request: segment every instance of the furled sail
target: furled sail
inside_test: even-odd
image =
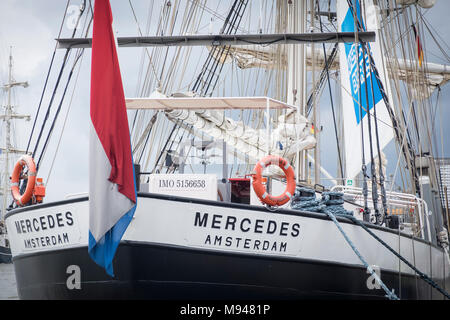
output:
[[[421,99],[429,98],[436,88],[444,86],[450,79],[450,66],[434,63],[424,62],[420,69],[418,61],[410,60],[405,60],[400,58],[393,61],[389,58],[385,58],[387,62],[386,67],[390,78],[397,77],[408,84],[411,84],[410,88],[416,98]],[[224,62],[229,63],[234,58],[238,67],[242,69],[254,68],[275,69],[275,68],[286,69],[287,65],[285,54],[279,55],[276,50],[266,47],[255,45],[251,50],[250,47],[230,46],[230,52]],[[314,50],[314,59],[313,54],[311,47],[306,47],[306,65],[308,70],[312,70],[312,64],[315,59],[316,70],[325,67],[325,62],[324,56],[322,48],[318,48]],[[327,60],[330,64],[328,70],[336,70],[340,69],[339,59],[336,59],[330,63],[329,57],[332,51],[328,49],[327,56]],[[422,84],[420,92],[415,92],[415,86],[418,83]],[[424,86],[428,90],[421,90]]]
[[[316,142],[314,137],[310,132],[310,125],[308,121],[305,117],[299,116],[294,112],[288,115],[282,115],[278,117],[277,126],[268,137],[266,129],[260,130],[254,129],[246,125],[241,121],[237,121],[225,116],[223,111],[202,109],[202,110],[175,109],[177,110],[166,110],[165,112],[168,118],[175,121],[182,121],[186,124],[191,125],[198,130],[200,130],[216,139],[224,140],[230,146],[242,153],[247,155],[252,161],[258,161],[269,153],[283,156],[292,160],[298,151],[309,149],[314,147]]]
[[[362,155],[364,150],[366,166],[371,160],[371,154],[369,132],[369,117],[371,122],[372,152],[374,157],[378,155],[376,144],[376,133],[373,112],[376,107],[379,145],[381,150],[394,138],[391,120],[384,100],[380,84],[376,77],[376,72],[371,67],[368,54],[363,49],[362,44],[350,43],[342,43],[339,48],[340,54],[341,89],[344,129],[346,176],[353,179],[362,169]],[[362,11],[373,6],[373,0],[362,1],[363,7],[361,7],[361,2],[357,0],[352,0],[353,7],[349,7],[348,1],[337,1],[337,14],[339,31],[346,32],[355,32],[355,26],[354,14],[356,15],[363,30],[367,30]],[[369,50],[377,68],[380,80],[384,83],[386,72],[383,67],[380,41],[368,44]],[[389,87],[383,84],[390,102]]]
[[[450,79],[450,66],[433,63],[424,63],[422,67],[420,67],[417,61],[398,59],[398,65],[391,62],[389,64],[390,68],[388,69],[390,74],[394,74],[398,75],[399,79],[411,84],[410,88],[414,99],[419,100],[426,99],[430,97],[436,88],[444,86]],[[417,84],[421,84],[417,90]]]
[[[271,47],[259,45],[249,46],[237,46],[230,46],[228,54],[218,58],[221,62],[230,63],[234,59],[238,67],[242,69],[254,68],[275,69],[287,69],[287,55],[281,51],[281,52]],[[313,55],[311,47],[307,46],[306,49],[306,67],[310,70],[312,70],[313,58],[311,57],[315,56],[316,70],[325,65],[325,61],[323,57],[323,51],[321,47],[314,50],[315,54]],[[336,59],[329,67],[329,69],[338,69],[339,65]],[[327,55],[328,57],[332,50],[328,50]]]
[[[430,8],[434,6],[436,2],[436,0],[396,0],[396,3],[399,5],[412,5],[416,4],[424,8]]]

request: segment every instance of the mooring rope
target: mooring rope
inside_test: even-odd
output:
[[[391,252],[400,259],[407,265],[412,269],[426,282],[441,293],[448,299],[450,299],[450,295],[435,282],[429,277],[424,273],[419,270],[414,266],[410,263],[403,257],[394,250],[386,243],[376,235],[366,226],[360,221],[353,217],[348,218],[356,224],[360,226]]]
[[[393,289],[391,292],[362,256],[340,225],[335,216],[343,216],[353,218],[353,213],[343,208],[343,193],[337,192],[324,192],[320,201],[316,200],[315,190],[301,187],[297,187],[291,205],[293,209],[299,209],[317,212],[322,212],[327,214],[329,218],[333,221],[351,248],[372,276],[380,285],[386,293],[386,297],[392,300],[400,300],[395,294]]]
[[[335,224],[344,237],[347,242],[355,253],[366,268],[380,285],[386,293],[386,297],[391,300],[399,300],[399,299],[395,294],[393,289],[391,292],[378,276],[375,271],[371,268],[359,252],[354,245],[340,225],[333,213],[328,210],[325,210],[325,212]]]
[[[335,216],[343,216],[347,218],[355,224],[361,227],[385,247],[419,275],[421,279],[422,279],[442,294],[448,299],[450,299],[450,295],[428,276],[419,270],[374,233],[363,223],[354,217],[351,211],[348,211],[343,208],[343,193],[335,192],[324,192],[320,201],[316,199],[314,190],[309,188],[297,187],[291,205],[292,208],[298,210],[306,210],[314,212],[319,212],[326,213],[331,220],[332,220],[343,235],[345,239],[355,253],[367,269],[386,292],[388,298],[396,300],[399,298],[385,286],[373,270],[367,263],[361,255],[340,225]]]

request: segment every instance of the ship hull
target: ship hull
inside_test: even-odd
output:
[[[87,251],[88,199],[80,199],[17,210],[6,217],[10,235],[19,298],[24,299],[137,299],[174,300],[265,299],[385,299],[385,292],[379,288],[345,242],[332,222],[324,215],[285,210],[275,213],[270,213],[259,207],[147,194],[139,197],[136,214],[119,247],[113,263],[115,276],[111,278],[91,260]],[[418,278],[394,256],[381,247],[362,230],[345,219],[340,219],[344,229],[352,237],[364,257],[379,270],[382,281],[402,299],[443,299],[442,295]],[[421,240],[415,240],[383,228],[375,228],[374,232],[394,247],[400,242],[400,250],[407,258],[415,253],[417,266],[432,276],[441,287],[450,287],[450,267],[443,251]],[[414,242],[414,253],[410,248]]]
[[[385,299],[384,292],[377,290],[368,290],[366,283],[369,276],[364,268],[316,261],[291,261],[206,252],[138,243],[121,243],[114,264],[116,272],[114,280],[106,276],[103,270],[93,263],[88,256],[86,247],[17,258],[14,263],[19,294],[20,299],[122,299],[185,300],[242,300],[341,299]],[[398,294],[400,292],[398,284],[402,283],[402,299],[432,299],[432,291],[423,281],[417,280],[417,290],[415,276],[400,276],[395,273],[383,273],[383,281]],[[70,272],[64,272],[71,263],[76,263],[80,268],[81,280],[78,288],[69,276]]]
[[[0,246],[0,263],[11,263],[12,261],[12,256],[10,248],[2,246]]]

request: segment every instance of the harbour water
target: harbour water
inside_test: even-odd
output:
[[[8,264],[4,264],[0,263],[0,300],[19,300],[18,296],[15,277],[14,266],[12,263]]]

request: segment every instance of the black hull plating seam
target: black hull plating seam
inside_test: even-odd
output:
[[[21,299],[191,299],[312,299],[384,299],[384,290],[368,290],[366,282],[369,276],[364,268],[310,260],[295,261],[289,260],[277,261],[268,257],[255,258],[241,255],[232,256],[210,252],[189,250],[165,246],[142,244],[128,242],[120,245],[114,262],[115,279],[109,278],[104,271],[91,260],[85,247],[81,247],[44,253],[37,255],[20,257],[14,260],[19,295]],[[381,270],[381,277],[389,288],[394,288],[396,294],[405,299],[417,299],[442,298],[430,290],[429,286],[412,275],[401,274],[401,282],[398,273]],[[67,266],[77,264],[81,271],[81,290],[67,290],[66,282],[70,274],[66,273]],[[400,281],[402,288],[400,293],[399,286]]]
[[[222,207],[265,212],[275,214],[282,214],[313,218],[331,221],[326,214],[316,213],[286,209],[280,209],[275,212],[269,211],[264,207],[242,204],[230,203],[226,203],[218,201],[207,200],[183,197],[150,193],[138,193],[138,196],[142,198],[149,198],[179,202],[184,202]],[[19,208],[9,211],[5,216],[5,220],[10,216],[21,212],[50,207],[79,202],[88,201],[89,197],[83,197],[72,199],[59,201]],[[401,236],[418,241],[431,246],[443,252],[443,249],[430,242],[420,238],[414,237],[406,233],[400,232]],[[388,232],[398,236],[399,232],[385,227],[374,225],[369,223],[363,222],[368,228],[379,230],[384,232]],[[355,225],[352,221],[344,217],[336,217],[339,222]]]

